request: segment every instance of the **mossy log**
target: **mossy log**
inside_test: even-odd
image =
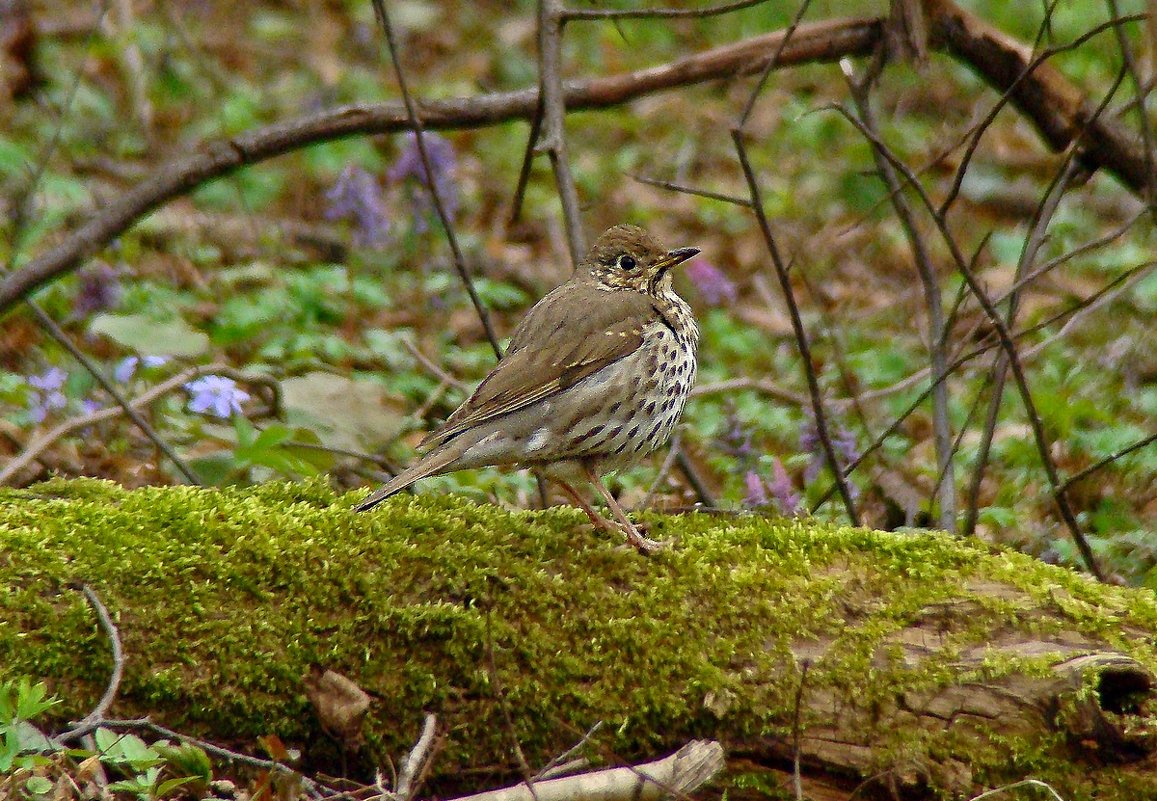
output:
[[[1067,799],[1157,799],[1157,597],[1149,591],[1099,585],[1082,576],[979,543],[928,532],[884,533],[817,522],[756,517],[647,516],[653,536],[675,540],[675,547],[645,558],[583,525],[581,512],[566,508],[520,513],[443,496],[399,496],[373,514],[353,514],[354,497],[338,496],[320,483],[271,485],[227,491],[169,487],[126,491],[109,483],[81,480],[0,491],[0,670],[50,682],[62,718],[83,716],[104,690],[111,665],[108,642],[75,582],[91,584],[114,614],[128,658],[113,715],[148,715],[172,728],[242,747],[269,733],[302,748],[315,765],[333,759],[339,747],[322,733],[302,681],[317,665],[345,674],[376,698],[354,766],[386,763],[412,746],[426,710],[437,713],[444,734],[428,788],[440,794],[499,786],[519,774],[511,755],[515,739],[530,762],[541,764],[573,745],[596,720],[606,723],[590,749],[606,761],[652,759],[694,738],[718,738],[728,749],[730,797],[782,793],[798,735],[805,792],[816,799],[891,797],[953,797],[1029,776],[1047,781]]]

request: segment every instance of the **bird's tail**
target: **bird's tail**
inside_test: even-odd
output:
[[[457,440],[452,440],[424,456],[417,462],[394,477],[355,508],[359,512],[371,509],[396,493],[402,491],[420,479],[444,472],[461,456],[465,450]]]

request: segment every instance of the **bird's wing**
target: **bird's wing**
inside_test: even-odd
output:
[[[471,397],[450,416],[442,427],[429,435],[421,444],[422,449],[434,448],[450,440],[468,428],[513,412],[564,390],[601,369],[631,354],[642,345],[644,325],[656,315],[649,297],[633,291],[603,291],[592,286],[571,284],[555,290],[535,305],[515,331],[507,353],[478,387]]]

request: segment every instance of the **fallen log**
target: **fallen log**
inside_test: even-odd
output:
[[[443,798],[519,782],[513,743],[539,767],[569,747],[597,720],[605,723],[588,750],[610,766],[653,759],[699,737],[719,740],[728,752],[728,772],[717,784],[734,799],[782,788],[798,755],[804,793],[814,799],[965,795],[1024,777],[1047,781],[1068,800],[1157,798],[1157,598],[1152,591],[1106,586],[1024,556],[930,532],[887,533],[779,518],[646,515],[653,536],[676,540],[671,549],[646,559],[582,525],[582,514],[570,509],[515,513],[446,496],[398,497],[378,514],[353,514],[354,500],[316,483],[219,490],[172,487],[127,491],[108,483],[78,479],[0,492],[0,656],[3,674],[45,680],[62,700],[60,720],[83,718],[105,689],[111,669],[109,645],[76,582],[91,585],[114,617],[126,655],[123,679],[109,715],[147,716],[169,727],[239,747],[271,733],[303,750],[308,765],[333,766],[341,746],[326,735],[306,696],[306,683],[319,666],[350,678],[373,698],[352,763],[367,772],[413,744],[424,712],[434,712],[447,728],[426,787]]]

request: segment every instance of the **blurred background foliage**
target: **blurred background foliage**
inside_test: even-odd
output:
[[[391,466],[407,462],[423,433],[447,415],[494,362],[491,349],[452,265],[408,135],[345,140],[303,149],[211,183],[157,210],[76,272],[37,292],[36,300],[130,397],[192,365],[227,364],[249,377],[203,376],[149,406],[148,419],[206,483],[235,483],[329,472],[345,487],[373,483]],[[400,99],[369,2],[111,2],[109,7],[76,1],[25,3],[36,36],[25,84],[9,66],[0,95],[1,260],[15,269],[101,206],[202,143],[340,104]],[[703,253],[676,281],[702,322],[699,391],[684,416],[679,445],[718,507],[803,514],[828,488],[809,411],[779,396],[722,383],[744,378],[806,396],[799,357],[755,219],[741,207],[639,183],[636,175],[738,195],[747,194],[728,134],[754,84],[742,77],[647,96],[624,107],[568,115],[569,146],[588,235],[625,220],[647,226],[670,246],[697,245]],[[843,460],[855,458],[927,382],[900,383],[927,365],[923,302],[909,247],[875,171],[869,145],[831,106],[852,104],[837,65],[814,65],[774,72],[749,124],[751,156],[803,310]],[[1063,475],[1070,475],[1151,433],[1157,414],[1157,276],[1152,274],[1153,230],[1143,204],[1110,176],[1098,174],[1062,199],[1039,261],[1054,259],[1132,222],[1110,245],[1083,252],[1032,285],[1022,301],[1019,328],[1039,323],[1142,267],[1075,324],[1048,324],[1024,340],[1030,382]],[[483,298],[505,336],[528,307],[569,273],[559,206],[547,160],[536,159],[520,220],[508,219],[529,125],[517,122],[432,137],[435,173]],[[537,83],[534,2],[390,2],[412,91],[421,98],[443,98],[522,88]],[[994,296],[1007,291],[1036,205],[1061,162],[1013,109],[1005,108],[982,138],[949,221]],[[963,65],[937,54],[924,67],[889,65],[873,98],[885,140],[943,198],[960,159],[959,139],[997,97]],[[23,308],[0,318],[0,467],[60,422],[109,406],[112,401]],[[568,77],[622,73],[789,25],[797,5],[772,2],[708,19],[573,22],[566,27],[565,72]],[[979,503],[979,535],[1058,562],[1077,564],[1071,541],[1058,521],[1019,398],[1009,382]],[[1118,579],[1157,588],[1157,446],[1133,452],[1072,487],[1071,497],[1100,561]],[[927,403],[851,478],[869,525],[928,524],[936,467]],[[131,485],[178,482],[181,475],[134,426],[119,416],[59,438],[7,481],[25,485],[53,474],[102,476]],[[988,401],[990,356],[964,367],[950,380],[950,413],[959,444],[956,481],[962,502]],[[541,502],[532,475],[483,469],[427,480],[420,492],[450,491],[522,508]],[[625,503],[677,509],[699,499],[682,470],[657,471],[664,454],[612,481]],[[1056,58],[1057,67],[1098,101],[1114,82],[1122,59],[1110,29]],[[963,4],[1023,42],[1037,40],[1046,3],[967,2]],[[1061,0],[1042,36],[1046,44],[1072,41],[1108,18],[1104,2]],[[886,2],[813,2],[806,20],[888,12]],[[968,301],[953,332],[953,347],[980,341],[983,315]],[[949,306],[961,283],[928,226]],[[269,379],[281,388],[283,419],[260,416]],[[1132,25],[1133,45],[1149,64],[1153,58],[1144,25]],[[4,13],[6,31],[21,23],[11,4]],[[841,517],[831,501],[814,513]]]

